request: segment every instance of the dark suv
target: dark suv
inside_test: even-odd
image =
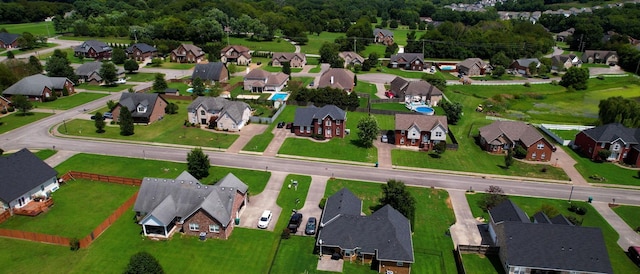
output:
[[[288,229],[289,229],[291,233],[296,233],[302,221],[303,217],[304,216],[300,213],[294,213],[291,217],[288,225]]]

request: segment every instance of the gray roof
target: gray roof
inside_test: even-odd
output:
[[[400,77],[395,77],[390,83],[390,90],[399,97],[403,97],[407,95],[429,96],[433,96],[442,95],[442,91],[428,82],[421,80],[414,81],[414,80],[409,81],[404,79]]]
[[[156,52],[157,50],[156,48],[152,46],[145,43],[137,43],[127,47],[125,51],[130,54],[133,53],[134,47],[139,49],[142,53]]]
[[[118,105],[126,106],[131,113],[132,117],[136,118],[145,117],[147,118],[151,116],[152,112],[157,100],[165,100],[156,93],[122,93]],[[142,112],[137,112],[137,105],[142,105],[146,107],[148,111]]]
[[[1,41],[5,44],[11,44],[20,37],[20,34],[15,34],[4,32],[0,32],[0,41]]]
[[[528,147],[535,143],[539,140],[544,138],[534,127],[523,122],[515,121],[496,121],[491,124],[480,128],[480,136],[490,143],[495,140],[503,136],[505,136],[513,142],[520,141],[527,147]]]
[[[237,123],[243,119],[243,114],[246,109],[251,107],[247,103],[240,101],[231,101],[221,97],[214,97],[198,96],[187,108],[188,112],[193,113],[201,106],[209,113],[220,113],[219,119],[226,114],[233,120]]]
[[[297,57],[298,58],[302,60],[306,60],[306,55],[303,53],[280,52],[274,52],[272,56],[272,60],[279,60],[279,62],[289,62],[295,58]]]
[[[58,174],[55,170],[28,150],[25,148],[13,154],[0,157],[0,168],[2,175],[0,178],[0,200],[8,203],[20,197],[31,190],[54,178]]]
[[[552,224],[561,225],[568,225],[573,226],[573,223],[572,223],[564,216],[560,214],[550,219],[550,221]]]
[[[2,94],[9,95],[41,96],[45,87],[49,88],[52,90],[59,90],[64,88],[64,83],[69,80],[64,77],[50,77],[40,74],[35,74],[22,79],[5,90]]]
[[[88,62],[83,64],[76,68],[75,73],[77,75],[81,77],[86,77],[90,76],[94,72],[99,75],[100,70],[103,64],[104,63],[99,61],[95,61],[93,62]],[[116,66],[116,73],[117,75],[124,74],[125,72],[123,68]]]
[[[486,66],[488,64],[479,58],[468,58],[464,60],[457,65],[459,68],[470,69],[475,65],[478,65],[478,67],[482,68]]]
[[[534,223],[547,223],[547,224],[551,223],[551,221],[547,215],[544,212],[540,211],[533,215]]]
[[[339,57],[346,61],[346,59],[350,58],[352,63],[362,63],[366,60],[364,58],[357,53],[356,52],[348,51],[338,53]]]
[[[582,56],[582,61],[587,61],[590,57],[594,58],[599,57],[596,59],[601,59],[603,60],[608,58],[611,56],[617,56],[617,52],[616,51],[598,50],[585,50]]]
[[[380,33],[385,37],[393,37],[394,35],[392,31],[385,29],[375,28],[373,31],[373,35],[376,36]]]
[[[321,120],[328,116],[329,116],[334,120],[346,120],[346,112],[338,107],[334,105],[326,105],[320,108],[316,107],[314,105],[304,108],[298,108],[297,107],[293,124],[295,126],[308,126],[312,125],[314,119],[319,119]]]
[[[521,210],[518,206],[514,204],[511,200],[507,199],[507,200],[497,205],[489,210],[490,218],[493,223],[498,223],[508,221],[516,221],[524,223],[530,223],[529,218],[525,212]]]
[[[244,76],[244,81],[251,80],[258,80],[263,81],[263,86],[273,86],[278,87],[283,85],[289,80],[289,75],[281,72],[274,73],[268,72],[262,69],[258,68],[252,70]]]
[[[323,246],[339,247],[343,249],[355,249],[366,254],[376,254],[376,259],[386,261],[414,262],[412,237],[410,223],[402,214],[389,205],[386,205],[369,216],[360,215],[361,207],[361,201],[347,189],[343,189],[328,198],[321,219],[321,228],[318,234],[318,242],[321,238]]]
[[[513,62],[517,62],[518,64],[519,65],[523,67],[527,67],[532,63],[534,62],[538,64],[538,66],[542,63],[536,58],[525,58],[521,59],[518,59]]]
[[[189,51],[193,53],[196,57],[203,56],[205,55],[205,52],[200,48],[192,44],[184,44],[180,45],[186,50],[185,51],[189,52]],[[180,46],[179,47],[171,51],[178,56],[184,56],[187,54],[183,54],[177,50],[181,49],[180,48]]]
[[[224,68],[226,68],[225,64],[220,62],[210,62],[212,63],[200,64],[196,64],[196,65],[192,74],[192,79],[199,78],[203,80],[207,80],[220,81],[222,77],[221,78],[221,74],[225,71]]]
[[[424,55],[421,53],[397,53],[399,54],[392,55],[390,59],[391,64],[392,63],[397,63],[401,64],[410,63],[415,62],[413,61],[418,60],[422,63],[424,63]]]
[[[640,128],[628,128],[623,125],[619,123],[612,123],[604,125],[581,131],[586,135],[592,139],[597,142],[612,142],[620,139],[627,143],[632,144],[636,144],[640,143]]]
[[[74,50],[76,52],[81,52],[86,53],[92,48],[98,53],[111,51],[113,49],[110,47],[105,43],[100,41],[94,40],[89,40],[84,42],[79,46],[75,47]]]
[[[339,68],[330,68],[321,75],[319,80],[318,87],[321,88],[327,87],[340,89],[347,90],[352,90],[355,84],[354,79],[355,74],[351,71],[347,69]]]

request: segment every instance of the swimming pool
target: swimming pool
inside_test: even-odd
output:
[[[289,95],[288,93],[280,92],[276,92],[274,93],[269,98],[269,100],[275,101],[279,99],[283,100],[281,101],[286,101]]]
[[[418,106],[414,108],[414,112],[415,111],[422,114],[429,115],[433,115],[434,113],[434,109],[430,107],[426,106]]]
[[[454,65],[440,65],[439,68],[444,71],[451,71],[456,69],[456,66]]]
[[[193,92],[193,88],[188,88],[187,87],[186,92],[191,93]],[[210,91],[209,87],[208,89],[207,87],[205,90],[205,93]]]

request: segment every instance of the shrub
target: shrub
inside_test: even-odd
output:
[[[585,215],[587,212],[588,211],[587,208],[583,207],[577,207],[575,213],[579,215]]]
[[[570,215],[571,216],[567,216],[567,220],[571,221],[570,222],[576,226],[581,226],[581,225],[583,221],[582,219],[578,219],[576,216]]]
[[[284,239],[289,239],[290,237],[290,233],[289,229],[285,227],[282,232],[281,234],[281,238]]]
[[[327,198],[323,197],[320,201],[319,204],[319,208],[324,209],[326,202]]]
[[[547,168],[545,165],[544,167],[542,167],[541,171],[542,173],[546,173],[548,169]]]
[[[70,244],[70,250],[75,251],[79,250],[80,246],[80,244],[79,239],[75,238],[71,238],[69,242]]]
[[[6,109],[2,109],[0,112],[2,114],[7,114],[8,112]]]
[[[604,80],[604,76],[600,75],[599,74],[596,78],[600,80]]]
[[[636,232],[640,232],[640,226],[638,226],[635,230]]]
[[[568,209],[570,212],[575,212],[577,208],[578,207],[572,204]]]
[[[557,80],[552,80],[550,84],[556,86],[559,84]]]
[[[446,150],[446,144],[444,142],[440,142],[435,145],[434,146],[434,151],[438,154],[443,154]]]
[[[12,106],[10,106],[10,108],[9,106],[7,110],[10,112],[14,112],[15,110],[16,109]]]
[[[513,156],[519,159],[523,159],[525,158],[527,154],[527,150],[520,146],[518,146],[514,149],[515,155]]]
[[[524,85],[526,87],[531,87],[531,86],[530,82],[525,82]]]

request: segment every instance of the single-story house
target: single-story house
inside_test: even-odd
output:
[[[220,53],[220,58],[221,62],[226,64],[229,63],[234,63],[238,65],[249,65],[251,62],[251,56],[249,48],[244,46],[236,45],[230,45],[223,48]]]
[[[221,62],[212,62],[210,63],[200,64],[196,64],[191,77],[192,82],[195,78],[200,78],[206,84],[214,85],[217,82],[226,82],[229,78],[229,72],[225,64]]]
[[[518,59],[513,61],[509,67],[510,69],[514,69],[515,70],[520,74],[526,75],[530,75],[529,67],[531,63],[536,63],[536,68],[540,67],[541,63],[538,58],[524,58],[522,59]]]
[[[248,186],[230,172],[214,185],[204,185],[185,170],[175,179],[156,178],[144,177],[134,207],[136,213],[144,235],[149,237],[164,238],[169,238],[174,232],[178,231],[190,236],[223,239],[229,239],[235,226],[235,220],[240,218],[241,208],[247,204],[247,195]]]
[[[104,83],[104,79],[100,75],[100,71],[104,62],[94,61],[96,62],[88,62],[83,64],[76,68],[75,73],[78,77],[78,81],[81,83],[86,83],[94,85],[100,85]],[[125,72],[123,68],[116,66],[116,74],[118,79],[125,79]]]
[[[562,42],[566,41],[569,36],[572,36],[575,31],[575,29],[574,28],[570,28],[566,30],[561,32],[556,35],[556,41],[558,41]]]
[[[187,107],[188,117],[188,121],[195,124],[207,125],[211,128],[228,131],[240,131],[249,121],[251,114],[251,108],[247,103],[240,101],[231,101],[221,97],[211,97],[199,96]]]
[[[522,147],[527,151],[526,160],[535,161],[548,161],[552,159],[552,154],[555,148],[551,143],[544,138],[540,132],[531,125],[517,121],[495,121],[491,124],[480,128],[479,131],[480,144],[484,150],[493,153],[503,153],[518,146]]]
[[[385,29],[376,28],[373,30],[374,42],[377,43],[381,43],[386,46],[394,44],[394,35],[392,31]]]
[[[618,56],[616,51],[598,50],[585,50],[583,54],[581,59],[583,63],[601,63],[611,65],[617,65],[618,61]]]
[[[561,215],[550,218],[543,211],[535,214],[532,222],[525,212],[510,200],[507,200],[489,210],[490,222],[488,230],[494,246],[498,247],[498,256],[504,269],[505,273],[590,273],[597,274],[613,273],[603,235],[600,228],[595,227],[575,226]]]
[[[571,67],[576,66],[578,67],[581,66],[582,62],[578,57],[577,55],[573,54],[562,54],[560,55],[555,55],[551,57],[552,65],[551,69],[554,70],[565,70]]]
[[[295,135],[300,136],[310,137],[318,135],[326,139],[337,137],[340,138],[344,138],[347,118],[345,111],[334,105],[326,105],[320,108],[313,106],[314,105],[304,108],[298,108],[296,109],[294,121],[291,130]]]
[[[404,98],[405,103],[421,102],[430,106],[437,106],[439,102],[442,98],[443,94],[438,88],[423,80],[407,80],[400,77],[396,77],[390,83],[390,91],[393,93],[395,97]]]
[[[65,77],[50,77],[40,74],[35,74],[22,79],[3,91],[3,96],[8,97],[15,95],[25,95],[29,100],[36,101],[47,101],[55,92],[57,96],[62,96],[64,88],[70,94],[75,92],[73,82]]]
[[[205,59],[205,52],[200,48],[192,44],[182,44],[175,49],[170,53],[170,62],[187,63],[199,63]]]
[[[321,75],[317,86],[320,88],[328,87],[343,90],[349,93],[352,91],[355,85],[355,74],[351,70],[340,68],[330,68]]]
[[[129,58],[134,59],[137,61],[142,61],[148,58],[152,58],[157,56],[157,49],[154,47],[145,43],[136,43],[126,48],[125,51],[128,57]]]
[[[417,147],[421,150],[428,151],[433,149],[435,145],[441,142],[446,142],[446,140],[448,131],[447,116],[412,114],[395,114],[395,129],[394,127],[395,143],[396,146],[412,146]]]
[[[409,220],[398,211],[388,204],[368,216],[362,215],[362,201],[345,187],[336,193],[330,196],[327,200],[320,219],[316,245],[322,254],[338,254],[345,260],[354,260],[367,264],[372,264],[372,269],[376,269],[378,273],[410,274],[412,265],[415,261],[412,238],[411,226]]]
[[[424,55],[421,53],[397,53],[399,54],[392,55],[390,59],[389,66],[391,68],[403,68],[407,70],[422,71],[425,67]]]
[[[282,67],[284,63],[289,63],[291,68],[302,68],[307,63],[306,59],[306,55],[303,53],[298,53],[278,52],[274,52],[272,58],[272,66],[277,67]]]
[[[344,51],[346,52],[341,52],[339,53],[339,57],[344,60],[344,66],[346,67],[350,66],[361,65],[364,63],[365,59],[357,53],[356,52],[348,51]]]
[[[12,48],[16,48],[19,46],[18,41],[19,36],[20,38],[20,34],[15,34],[4,32],[0,32],[0,48],[10,49]]]
[[[41,197],[49,197],[51,193],[56,191],[59,187],[57,172],[42,160],[25,148],[13,154],[0,157],[0,168],[1,172],[0,181],[0,201],[4,210],[12,210],[15,208],[21,208],[36,198]]]
[[[287,84],[289,79],[289,75],[281,72],[273,73],[268,72],[262,69],[257,68],[247,73],[244,77],[244,90],[249,90],[252,92],[278,92],[282,90]]]
[[[468,58],[457,64],[457,72],[465,74],[463,75],[471,76],[484,75],[486,71],[490,68],[488,63],[479,58]]]
[[[117,122],[119,121],[120,112],[123,106],[126,106],[131,113],[134,123],[150,124],[162,119],[165,114],[165,109],[168,104],[167,101],[156,93],[125,93],[127,92],[121,94],[120,100],[117,104],[111,111],[113,116],[113,120]]]
[[[573,146],[592,160],[599,160],[617,162],[622,162],[636,166],[640,166],[640,128],[628,128],[618,122],[608,124],[581,131],[576,136]],[[607,159],[600,159],[597,151],[608,150],[612,153]]]
[[[74,48],[74,56],[81,56],[85,58],[93,58],[98,60],[105,59],[110,59],[112,52],[112,48],[105,43],[100,41],[93,40],[89,40],[82,43],[81,45]]]

